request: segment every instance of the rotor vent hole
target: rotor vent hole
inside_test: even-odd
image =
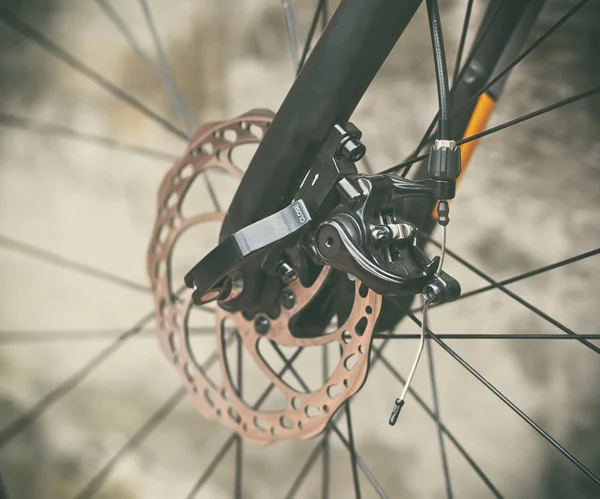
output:
[[[179,199],[179,196],[177,192],[172,192],[167,198],[165,202],[165,206],[169,208],[170,208],[174,207],[177,203]]]
[[[241,422],[241,418],[239,414],[232,408],[234,407],[229,407],[228,412],[228,414],[231,420],[238,424]]]
[[[372,315],[373,310],[371,306],[367,306],[365,309],[365,312],[370,315],[371,313]]]
[[[199,149],[200,153],[206,155],[212,155],[215,149],[213,143],[209,142],[206,143],[202,144],[202,145]]]
[[[233,165],[244,172],[252,159],[258,147],[258,143],[253,142],[251,143],[241,144],[237,144],[229,150],[229,159]]]
[[[207,387],[204,391],[204,396],[207,402],[211,408],[215,408],[215,404],[209,389]]]
[[[357,323],[355,326],[355,331],[357,335],[362,336],[364,333],[366,329],[368,322],[367,318],[364,315]]]
[[[158,239],[161,243],[165,242],[168,236],[169,232],[169,227],[166,225],[162,225],[158,233]]]
[[[283,428],[290,429],[294,429],[295,427],[295,421],[290,418],[286,416],[281,416],[280,421],[280,423]]]
[[[329,398],[334,398],[340,395],[342,391],[341,385],[339,384],[335,384],[327,387],[326,392]]]
[[[186,362],[183,366],[185,375],[187,380],[191,383],[194,381],[194,375],[190,364]]]
[[[301,406],[301,403],[299,398],[297,397],[292,397],[291,401],[291,405],[294,410],[300,410]]]
[[[258,139],[262,139],[262,138],[264,134],[263,128],[255,124],[250,124],[248,127],[248,131]]]
[[[357,355],[353,353],[344,360],[344,365],[345,369],[349,371],[353,369],[353,368],[356,364],[358,360],[358,359]]]
[[[359,345],[358,348],[358,350],[360,354],[364,354],[364,349],[363,345]]]
[[[361,284],[359,288],[359,294],[362,298],[366,298],[368,294],[369,290],[369,289],[365,284]]]
[[[351,342],[352,336],[350,332],[346,330],[345,329],[342,333],[341,338],[344,344],[348,344]]]
[[[310,418],[315,418],[319,416],[321,412],[320,408],[316,406],[308,405],[305,409],[305,414]]]
[[[226,129],[223,133],[223,138],[229,142],[234,143],[237,139],[237,134],[235,130],[231,129]]]
[[[170,332],[168,336],[169,347],[170,347],[172,353],[177,353],[179,349],[179,341],[177,336],[175,332]]]
[[[255,416],[253,420],[254,426],[261,431],[266,432],[269,430],[269,424],[263,419],[257,416]]]
[[[186,166],[181,169],[179,173],[179,177],[183,180],[184,179],[191,178],[194,172],[194,168],[191,164],[187,164]]]
[[[164,260],[160,260],[155,266],[155,276],[157,279],[161,279],[165,277],[166,275],[166,263]]]

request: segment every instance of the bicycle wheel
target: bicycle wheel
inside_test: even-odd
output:
[[[0,433],[0,466],[11,497],[273,497],[286,496],[381,497],[593,497],[597,495],[594,388],[584,382],[597,372],[593,298],[598,295],[593,256],[597,255],[597,128],[592,111],[597,104],[598,75],[588,68],[587,44],[597,31],[597,8],[592,2],[548,3],[524,40],[508,29],[510,14],[500,25],[508,34],[495,54],[486,53],[483,62],[491,61],[483,98],[501,98],[489,126],[494,135],[482,141],[453,201],[445,268],[462,283],[461,301],[430,310],[427,367],[421,364],[397,427],[387,426],[391,404],[400,391],[417,346],[419,302],[400,307],[350,281],[334,281],[327,272],[305,276],[278,292],[280,308],[240,318],[218,306],[190,307],[188,290],[175,299],[189,268],[219,241],[221,214],[238,197],[226,234],[273,212],[293,196],[332,123],[345,120],[332,96],[323,90],[323,101],[294,102],[289,115],[325,117],[309,136],[285,123],[275,132],[265,105],[278,110],[296,70],[314,45],[324,22],[339,7],[323,2],[218,3],[211,5],[122,4],[100,1],[42,12],[7,6],[0,10],[6,46],[24,51],[27,68],[3,58],[18,82],[33,68],[46,76],[43,92],[34,83],[14,88],[0,118],[4,129],[3,196],[8,216],[3,218],[3,271],[13,285],[3,304],[4,428]],[[422,4],[353,115],[368,148],[368,167],[381,172],[411,153],[438,108],[426,6]],[[488,21],[521,3],[504,1],[482,6],[467,2],[441,6],[446,47],[468,69]],[[469,99],[471,107],[454,121],[456,140],[481,132],[493,103]],[[254,156],[258,142],[274,136],[288,170],[250,167],[263,184],[244,175],[247,163],[275,154],[273,144]],[[432,203],[413,203],[406,214],[426,234],[433,230]],[[346,31],[358,38],[374,36],[360,8],[374,16],[367,3],[344,1],[344,8],[366,24]],[[203,417],[199,416],[151,338],[155,329]],[[340,343],[371,359],[357,372],[340,362]],[[237,340],[267,326],[266,339],[256,351]],[[502,123],[557,102],[555,106],[509,128]],[[347,329],[331,325],[332,310],[347,309]],[[470,73],[450,68],[456,95]],[[258,399],[272,415],[255,422],[251,409]],[[145,285],[142,259],[154,225],[147,266],[152,286]],[[294,317],[305,304],[320,322]],[[416,162],[413,177],[427,176],[426,164]],[[39,140],[43,154],[31,155],[31,140]],[[499,73],[517,59],[506,83]],[[200,111],[200,126],[182,97]],[[437,352],[434,364],[432,340],[451,355]],[[86,29],[74,29],[74,19],[86,19]],[[303,398],[307,389],[318,394],[312,403]],[[154,290],[158,313],[151,310],[149,297]],[[372,2],[394,12],[393,2]],[[348,87],[361,68],[350,68]],[[342,98],[359,102],[360,90]],[[333,93],[340,82],[322,81]],[[382,331],[403,318],[395,332]],[[512,39],[517,51],[506,59]],[[276,441],[269,447],[245,443]],[[37,314],[24,313],[32,302]],[[373,321],[382,306],[379,327]],[[542,60],[552,54],[555,66]]]

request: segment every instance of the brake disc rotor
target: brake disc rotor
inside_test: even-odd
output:
[[[290,333],[289,323],[319,293],[331,270],[325,267],[311,286],[305,286],[297,279],[283,290],[295,298],[289,308],[282,307],[278,318],[270,320],[268,331],[258,334],[252,321],[239,312],[231,313],[216,306],[215,321],[215,334],[222,378],[221,386],[217,386],[195,361],[189,338],[189,317],[192,306],[190,289],[180,292],[171,288],[171,261],[175,243],[185,231],[199,224],[223,220],[225,214],[221,212],[203,212],[187,218],[182,215],[181,206],[193,182],[209,169],[219,169],[236,178],[242,178],[243,172],[232,162],[232,151],[241,145],[259,143],[274,115],[266,110],[253,110],[232,120],[205,124],[196,133],[183,157],[165,175],[159,191],[157,217],[148,251],[147,268],[154,293],[159,337],[163,351],[179,372],[196,408],[206,419],[217,420],[250,442],[265,443],[288,438],[309,438],[321,432],[339,407],[364,384],[367,374],[372,333],[381,305],[381,297],[356,281],[353,307],[344,324],[328,334],[312,338],[297,338]],[[259,352],[260,341],[271,341],[282,345],[304,347],[338,343],[341,351],[340,361],[327,381],[318,389],[308,392],[300,392],[289,386]],[[233,321],[245,347],[260,369],[287,400],[285,410],[269,411],[251,407],[255,402],[241,399],[232,380],[226,354],[225,321]]]

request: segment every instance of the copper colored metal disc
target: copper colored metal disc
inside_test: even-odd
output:
[[[218,387],[194,360],[189,337],[189,318],[191,307],[191,289],[177,294],[177,289],[171,289],[171,260],[175,243],[185,231],[199,224],[223,220],[224,212],[202,212],[186,218],[182,214],[181,206],[191,186],[209,169],[219,169],[236,178],[242,178],[243,172],[232,160],[232,150],[241,145],[259,143],[274,115],[263,109],[251,111],[231,120],[206,124],[199,129],[182,158],[166,174],[159,189],[157,217],[148,251],[147,268],[154,292],[159,337],[162,350],[179,372],[196,408],[205,419],[218,421],[251,442],[264,444],[286,438],[309,438],[321,432],[339,407],[364,384],[367,374],[372,333],[381,305],[381,297],[356,281],[353,308],[345,323],[332,332],[315,338],[297,338],[290,333],[289,323],[318,293],[331,271],[325,266],[313,284],[305,288],[298,279],[285,288],[295,295],[295,303],[291,309],[282,308],[279,317],[271,319],[269,329],[263,336],[256,332],[252,321],[247,320],[242,313],[230,313],[217,306],[215,316],[215,339],[220,361],[222,384]],[[259,347],[260,341],[271,341],[284,346],[311,347],[337,342],[341,354],[339,363],[323,385],[312,392],[298,391],[287,384],[261,354]],[[252,408],[253,401],[246,401],[240,398],[231,377],[225,350],[226,321],[234,324],[245,348],[265,376],[287,399],[286,407],[278,411],[256,410]]]

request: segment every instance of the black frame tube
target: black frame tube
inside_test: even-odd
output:
[[[337,123],[347,121],[423,0],[342,0],[290,90],[255,154],[231,203],[221,230],[221,239],[244,227],[277,211],[291,201],[297,188],[315,159],[330,129]]]

